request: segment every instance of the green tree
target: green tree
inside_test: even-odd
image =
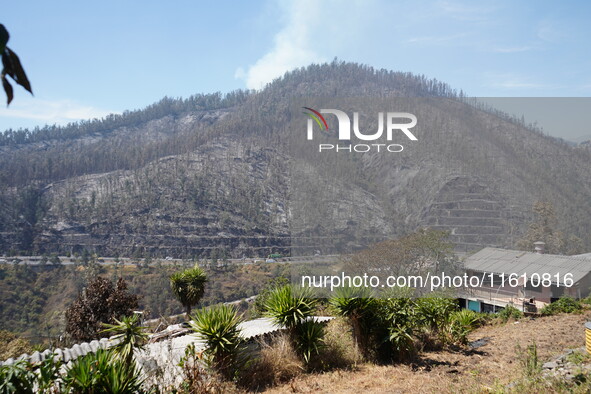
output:
[[[207,281],[207,277],[204,271],[197,265],[192,268],[178,272],[170,276],[170,285],[173,293],[186,310],[186,318],[190,319],[191,310],[193,306],[197,305],[203,296],[205,289],[205,284]]]
[[[366,273],[370,267],[382,272],[390,271],[390,274],[398,275],[409,274],[422,274],[428,271],[443,270],[447,273],[454,269],[453,260],[453,245],[447,241],[448,232],[428,229],[421,229],[411,234],[397,239],[380,242],[372,245],[368,248],[352,256],[345,264],[345,269],[350,272]]]

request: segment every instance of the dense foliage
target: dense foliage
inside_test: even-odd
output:
[[[173,274],[170,278],[170,285],[173,293],[185,309],[187,318],[190,316],[192,307],[198,304],[205,292],[205,285],[207,281],[207,277],[204,271],[197,265],[193,267]]]
[[[102,277],[97,277],[88,284],[71,306],[66,311],[66,331],[74,340],[90,340],[95,339],[101,334],[102,323],[114,323],[125,316],[131,316],[138,307],[139,303],[138,296],[131,293],[127,290],[128,285],[124,279],[120,278],[115,284],[111,281]]]
[[[301,288],[288,285],[274,287],[269,293],[266,299],[265,308],[265,315],[271,318],[279,327],[284,327],[288,330],[288,334],[296,351],[300,354],[305,362],[309,363],[312,357],[319,352],[323,339],[323,331],[322,324],[313,319],[314,313],[316,309],[318,300],[314,298],[313,294],[310,288]]]
[[[235,370],[238,366],[242,350],[243,340],[240,336],[239,324],[241,320],[237,313],[236,309],[232,306],[221,304],[197,311],[193,316],[193,321],[190,323],[192,328],[206,344],[205,354],[207,355],[207,360],[213,368],[227,378],[232,378]]]

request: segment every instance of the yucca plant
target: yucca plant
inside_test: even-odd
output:
[[[235,307],[222,304],[205,309],[199,310],[193,317],[193,321],[190,323],[192,328],[197,334],[202,339],[206,342],[206,348],[204,352],[212,367],[222,374],[225,378],[230,378],[233,370],[241,354],[243,340],[240,336],[240,330],[238,326],[241,321],[236,311]]]
[[[332,298],[330,298],[329,303],[338,315],[348,318],[353,330],[353,336],[364,357],[368,358],[370,353],[369,344],[369,340],[371,328],[373,321],[373,314],[375,310],[375,300],[372,296],[371,291],[366,287],[341,287],[336,290]]]
[[[310,288],[295,288],[289,285],[285,285],[272,290],[268,296],[265,306],[266,310],[264,314],[269,317],[277,324],[290,330],[299,324],[302,323],[312,316],[318,301],[312,297],[312,292]]]
[[[135,349],[142,350],[148,338],[148,334],[145,331],[146,327],[142,327],[138,325],[138,315],[133,315],[128,317],[124,317],[120,320],[115,319],[116,324],[102,324],[106,328],[101,332],[115,334],[113,339],[119,342],[111,348],[116,356],[120,358],[126,365],[131,366]]]
[[[129,365],[114,355],[113,351],[100,349],[95,353],[90,353],[75,360],[73,364],[68,370],[63,378],[67,391],[82,394],[108,393],[115,394],[129,394],[142,392],[142,380],[139,372],[135,364]]]
[[[294,347],[302,357],[307,364],[310,360],[311,354],[316,353],[321,345],[323,334],[323,326],[313,321],[313,314],[316,308],[317,300],[313,298],[312,290],[309,288],[296,288],[289,285],[274,288],[269,294],[265,306],[265,315],[269,317],[277,324],[286,328],[291,341]]]
[[[187,319],[190,318],[191,311],[193,306],[198,304],[203,296],[205,289],[205,284],[207,281],[207,277],[204,271],[196,264],[194,267],[174,274],[170,276],[170,284],[173,293],[185,309]]]

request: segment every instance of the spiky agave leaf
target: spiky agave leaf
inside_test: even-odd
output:
[[[239,325],[241,321],[234,306],[224,305],[219,305],[197,311],[193,317],[191,324],[192,329],[196,332],[198,336],[206,342],[206,348],[205,353],[209,358],[214,367],[225,376],[229,376],[230,370],[238,359],[243,341],[240,335]]]
[[[295,288],[289,285],[285,285],[274,289],[269,294],[265,307],[266,310],[265,315],[271,318],[277,324],[287,328],[292,328],[299,324],[304,322],[308,317],[312,316],[316,306],[317,300],[312,297],[312,292],[310,288]]]

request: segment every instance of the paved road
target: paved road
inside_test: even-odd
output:
[[[271,260],[263,258],[229,259],[227,260],[229,264],[238,265],[247,265],[255,263],[262,263],[266,262],[273,263],[300,263],[327,262],[338,261],[339,255],[318,255],[316,256],[306,256],[290,257],[269,261]],[[53,264],[49,261],[42,263],[43,256],[15,256],[13,257],[0,257],[0,264],[22,264],[35,266],[44,264],[49,265]],[[107,266],[112,265],[121,264],[129,266],[134,266],[139,263],[144,264],[144,259],[139,260],[128,258],[99,257],[96,263]],[[149,265],[154,266],[159,264],[164,265],[171,265],[186,264],[189,260],[165,258],[167,259],[152,259]],[[60,265],[74,265],[80,262],[73,258],[64,256],[58,256],[60,260]]]

